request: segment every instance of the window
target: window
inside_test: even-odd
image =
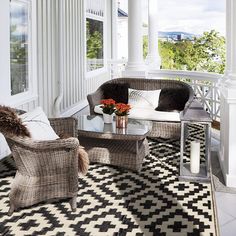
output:
[[[87,50],[87,72],[95,70],[103,67],[104,66],[104,62],[103,58],[104,54],[103,53],[104,49],[103,42],[103,22],[98,20],[87,18],[86,20],[86,24]]]
[[[104,62],[104,51],[105,46],[104,41],[104,34],[105,36],[104,29],[105,29],[104,24],[104,18],[105,0],[87,0],[86,3],[86,57],[87,61],[86,66],[86,71],[89,72],[99,69],[103,68],[105,63]]]
[[[11,0],[10,3],[10,67],[11,89],[11,95],[14,95],[29,91],[29,80],[30,52],[29,47],[30,49],[30,26],[29,9],[30,5],[28,1],[18,0]]]

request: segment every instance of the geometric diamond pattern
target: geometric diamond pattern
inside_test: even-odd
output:
[[[79,178],[79,189],[77,201],[77,212],[71,212],[68,202],[62,201],[53,201],[49,203],[40,204],[14,212],[11,217],[7,216],[9,201],[8,195],[10,190],[10,185],[15,172],[14,161],[9,157],[0,161],[0,235],[56,235],[105,236],[116,235],[114,236],[153,235],[169,236],[176,235],[180,236],[197,235],[216,235],[215,215],[212,194],[212,187],[210,183],[181,182],[178,180],[180,149],[180,145],[179,140],[149,139],[150,155],[144,159],[142,170],[138,173],[102,164],[91,164],[87,176]],[[200,126],[192,126],[190,132],[190,139],[194,136],[201,140],[203,133]],[[186,154],[185,161],[189,161]]]

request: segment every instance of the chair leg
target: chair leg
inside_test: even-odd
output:
[[[71,197],[70,202],[71,208],[73,212],[75,212],[77,207],[77,197],[76,196],[72,198]]]
[[[8,212],[8,216],[11,216],[16,208],[15,207],[13,203],[10,203],[10,207]]]

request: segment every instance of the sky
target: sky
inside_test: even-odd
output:
[[[157,0],[159,5],[159,12],[158,16],[159,26],[159,31],[181,31],[196,34],[201,34],[205,31],[209,31],[212,29],[219,31],[223,35],[225,35],[225,4],[226,0]],[[143,8],[142,6],[143,11],[142,12],[143,22],[147,23],[148,15],[148,0],[142,0]],[[122,9],[128,12],[128,0],[119,0],[121,9]]]
[[[14,32],[13,31],[13,35],[18,35],[27,34],[28,30],[27,23],[28,19],[27,4],[19,2],[14,2],[12,1],[10,6],[11,20],[11,25],[15,25],[17,26]]]

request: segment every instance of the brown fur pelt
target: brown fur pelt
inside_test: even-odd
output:
[[[87,172],[89,167],[89,161],[88,154],[85,150],[84,147],[80,146],[78,149],[78,168],[80,173],[84,175],[86,175]]]
[[[87,172],[89,167],[89,161],[88,154],[85,150],[83,146],[79,146],[78,151],[78,165],[79,173],[82,173],[80,174],[86,175]],[[58,136],[62,139],[65,139],[71,137],[71,136],[62,133]]]
[[[0,133],[1,131],[4,135],[19,136],[26,137],[30,137],[30,134],[28,130],[25,125],[24,126],[21,120],[13,109],[9,107],[0,105]]]

